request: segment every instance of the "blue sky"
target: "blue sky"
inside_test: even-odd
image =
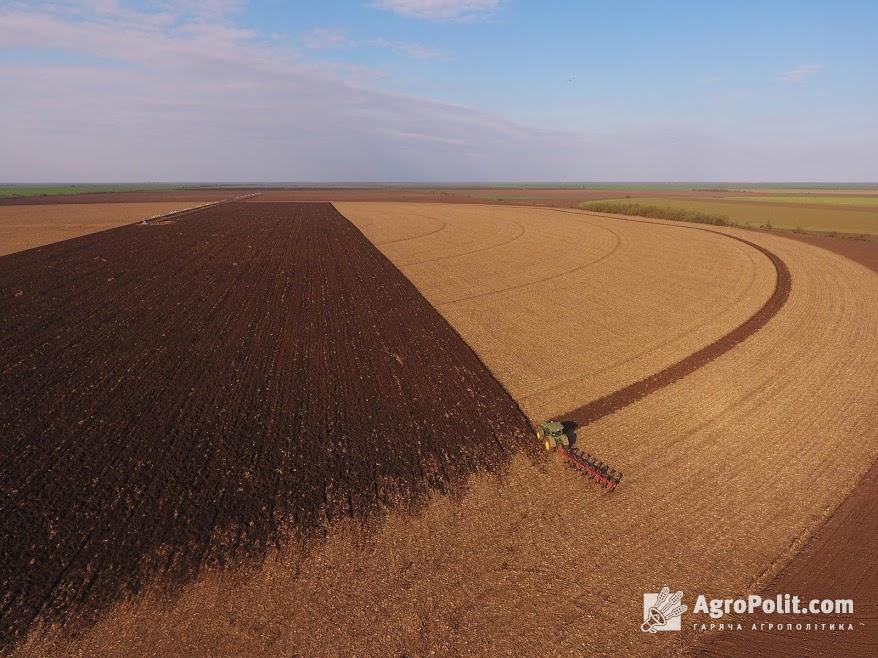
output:
[[[322,3],[232,0],[121,2],[110,0],[61,1],[53,3],[0,2],[0,116],[12,130],[0,144],[0,181],[218,180],[335,181],[598,181],[603,180],[878,181],[878,40],[874,39],[878,2],[527,2],[523,0],[370,0]]]

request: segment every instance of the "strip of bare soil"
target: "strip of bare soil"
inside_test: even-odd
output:
[[[774,290],[763,306],[750,318],[716,341],[660,371],[569,412],[564,417],[580,425],[586,425],[612,413],[684,377],[730,350],[763,327],[786,303],[792,287],[791,275],[787,266],[781,259],[768,249],[742,238],[694,226],[682,226],[669,224],[668,227],[712,232],[744,243],[766,255],[775,267],[777,278]],[[639,220],[597,213],[591,213],[624,221],[651,223]]]
[[[127,226],[0,258],[0,540],[0,649],[14,645],[37,622],[57,622],[72,630],[107,606],[152,581],[174,586],[195,578],[204,567],[262,555],[285,537],[313,533],[339,514],[362,518],[387,506],[418,504],[431,489],[453,491],[473,470],[501,470],[515,449],[536,449],[526,417],[469,348],[411,283],[329,204],[230,204],[194,212],[172,223]]]

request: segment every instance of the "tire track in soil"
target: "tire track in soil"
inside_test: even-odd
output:
[[[689,332],[700,329],[741,301],[749,294],[755,282],[755,268],[751,273],[751,279],[747,288],[743,290],[726,305],[720,308],[702,321],[676,333],[661,341],[655,343],[647,349],[634,353],[622,360],[608,365],[602,369],[589,372],[579,372],[563,379],[559,379],[550,386],[529,392],[518,399],[524,400],[562,387],[581,380],[590,375],[600,375],[653,353],[663,347],[669,345],[683,337]]]
[[[471,251],[459,252],[445,256],[417,261],[401,263],[399,267],[406,267],[444,261],[467,255],[488,251],[509,244],[518,240],[524,235],[525,231],[524,227],[519,222],[511,222],[517,226],[518,232],[513,237],[504,239],[500,242],[491,245],[470,250]]]
[[[472,351],[399,270],[329,203],[231,203],[188,213],[186,220],[149,227],[131,225],[0,258],[0,317],[4,319],[0,357],[0,603],[0,651],[17,643],[36,625],[58,623],[68,632],[92,621],[104,609],[152,584],[173,588],[193,580],[206,567],[262,557],[287,537],[318,535],[333,518],[344,514],[363,520],[387,507],[415,508],[433,490],[456,491],[474,471],[502,471],[514,451],[537,453],[527,418]]]
[[[376,246],[382,246],[415,240],[421,238],[427,237],[443,231],[447,228],[447,224],[443,220],[438,228],[435,228],[425,232],[408,237],[395,239],[376,243]]]
[[[615,243],[610,250],[593,259],[569,269],[526,282],[475,294],[440,302],[436,306],[443,306],[461,302],[514,291],[548,282],[589,268],[611,257],[621,246],[621,236],[610,228],[599,227],[615,236]],[[485,249],[487,250],[501,245],[494,245]],[[520,238],[524,231],[521,234],[514,239]],[[402,266],[409,266],[408,262]],[[467,254],[454,254],[458,256]]]

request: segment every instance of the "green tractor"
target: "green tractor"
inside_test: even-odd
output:
[[[564,426],[560,421],[542,421],[537,428],[536,433],[537,439],[543,442],[546,450],[550,450],[562,445],[566,447],[571,444],[565,430]]]

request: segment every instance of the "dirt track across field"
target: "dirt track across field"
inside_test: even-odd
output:
[[[124,225],[158,215],[165,214],[208,203],[204,198],[199,200],[127,203],[0,205],[0,256]]]
[[[475,355],[399,271],[329,204],[230,204],[193,212],[178,221],[129,226],[0,258],[0,398],[0,540],[5,554],[0,573],[0,637],[4,646],[21,639],[35,621],[73,626],[148,584],[168,588],[193,579],[208,568],[262,555],[343,516],[362,520],[377,509],[416,507],[433,490],[451,493],[475,471],[501,471],[515,451],[536,452],[526,418]]]
[[[771,251],[739,236],[726,236],[740,241],[761,252],[770,259],[775,268],[776,276],[775,287],[770,297],[755,314],[720,338],[662,370],[566,413],[565,417],[583,427],[630,404],[635,401],[681,379],[730,350],[766,325],[786,303],[792,287],[792,280],[786,264]],[[678,226],[682,230],[696,227]],[[710,232],[710,229],[697,229]],[[636,222],[641,220],[629,219]]]

